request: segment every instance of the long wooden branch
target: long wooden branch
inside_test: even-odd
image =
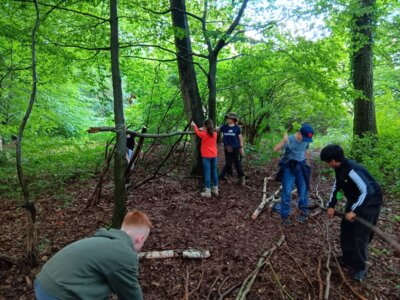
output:
[[[356,215],[355,220],[355,221],[361,224],[366,227],[372,231],[380,238],[387,243],[395,250],[399,253],[400,253],[400,245],[395,239],[384,232],[377,227],[360,217]],[[327,208],[321,206],[316,204],[316,205],[309,206],[306,208],[313,209],[318,208],[324,211],[327,211]],[[346,214],[342,212],[335,210],[334,215],[337,216],[344,218]]]
[[[262,255],[259,259],[255,269],[246,277],[242,284],[239,292],[236,298],[236,300],[245,300],[246,296],[249,292],[261,268],[265,266],[267,264],[267,260],[272,256],[276,249],[282,245],[285,239],[285,235],[282,235],[277,243],[270,249],[264,252]]]
[[[157,139],[158,138],[165,138],[174,136],[185,135],[191,135],[195,134],[194,131],[179,131],[168,133],[158,134],[144,133],[140,133],[136,131],[128,130],[126,130],[126,133],[128,133],[136,137],[151,138]],[[113,127],[92,127],[88,129],[88,133],[109,132],[117,132],[117,129]]]

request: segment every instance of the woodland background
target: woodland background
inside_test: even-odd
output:
[[[316,131],[311,149],[317,162],[319,149],[329,143],[340,143],[348,156],[363,163],[381,184],[393,209],[388,218],[396,227],[400,221],[397,198],[400,193],[400,144],[398,138],[400,122],[400,2],[392,0],[327,1],[319,0],[287,1],[235,1],[179,0],[143,1],[1,0],[0,5],[0,139],[0,199],[5,217],[16,213],[16,221],[32,229],[32,234],[22,235],[28,239],[28,263],[35,266],[49,242],[48,237],[35,234],[35,202],[59,203],[63,209],[72,208],[75,201],[87,200],[91,195],[71,194],[71,186],[94,190],[105,159],[105,144],[108,152],[115,145],[115,160],[110,162],[115,174],[106,173],[105,185],[109,184],[111,210],[104,217],[106,226],[118,226],[125,211],[127,200],[146,193],[146,184],[166,175],[185,176],[196,170],[196,140],[185,135],[158,139],[146,138],[137,165],[139,176],[130,176],[130,187],[126,188],[125,132],[124,127],[139,133],[144,126],[150,134],[186,131],[191,119],[200,125],[208,117],[221,125],[228,110],[237,112],[244,132],[246,147],[245,165],[251,170],[275,163],[272,148],[286,130],[293,132],[304,122],[310,123]],[[89,127],[106,127],[117,132],[88,133]],[[180,173],[170,169],[175,160],[183,163]],[[26,208],[29,215],[26,222],[21,209]]]

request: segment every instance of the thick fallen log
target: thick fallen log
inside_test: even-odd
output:
[[[277,243],[270,249],[264,252],[258,261],[258,262],[255,269],[246,277],[242,284],[238,294],[235,299],[238,300],[242,300],[246,299],[246,296],[249,292],[261,268],[265,266],[276,249],[282,245],[285,239],[285,235],[282,235]]]
[[[147,252],[143,252],[139,253],[139,258],[142,259],[153,259],[170,258],[179,257],[195,259],[200,259],[209,258],[211,253],[207,250],[190,249],[182,250],[174,250],[153,251]]]

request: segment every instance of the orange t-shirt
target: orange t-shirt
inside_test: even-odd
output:
[[[207,158],[213,158],[217,157],[217,134],[215,131],[212,136],[209,135],[206,130],[204,131],[200,131],[197,126],[193,126],[196,134],[201,140],[201,156]]]

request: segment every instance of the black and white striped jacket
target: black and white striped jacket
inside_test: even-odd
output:
[[[365,207],[371,206],[382,205],[382,200],[381,189],[379,185],[364,167],[349,159],[345,159],[340,165],[339,167],[335,168],[335,175],[336,179],[333,188],[330,199],[327,206],[331,208],[334,208],[337,202],[336,196],[338,191],[342,190],[347,199],[346,212],[352,211],[358,215]]]

